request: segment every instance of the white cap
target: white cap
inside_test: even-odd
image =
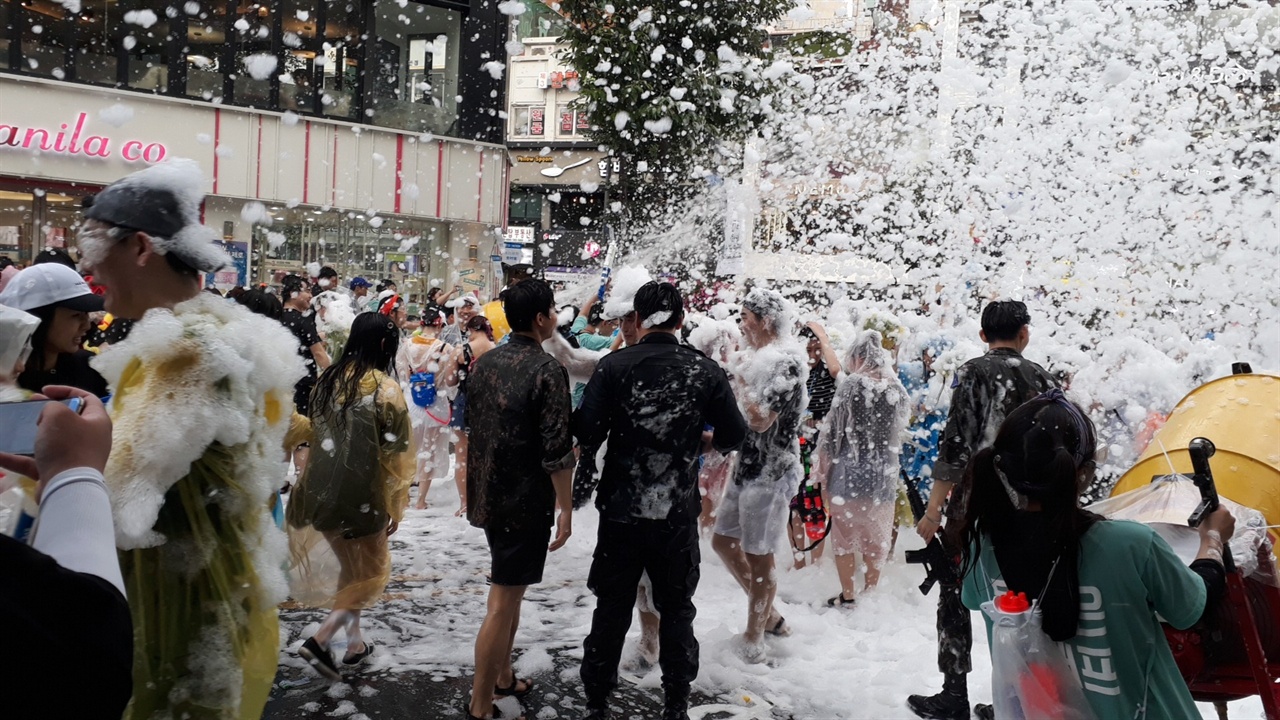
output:
[[[6,377],[16,366],[18,362],[23,361],[30,350],[30,339],[41,322],[37,317],[16,308],[0,305],[0,378]]]
[[[57,263],[43,263],[26,268],[13,278],[0,293],[0,304],[26,311],[52,305],[56,305],[83,312],[95,312],[103,309],[103,299],[93,293],[89,286],[75,270]]]
[[[452,308],[460,308],[463,304],[468,304],[479,307],[481,304],[478,298],[473,295],[465,294],[457,298],[446,303],[447,307]]]

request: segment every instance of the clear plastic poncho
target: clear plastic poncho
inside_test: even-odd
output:
[[[880,332],[865,331],[853,342],[845,361],[846,375],[841,379],[821,433],[819,447],[822,476],[831,497],[882,503],[895,502],[898,490],[898,460],[907,419],[908,399],[905,389],[892,370],[892,359],[882,346]]]
[[[390,559],[387,537],[388,523],[402,519],[413,474],[412,429],[401,384],[382,372],[370,371],[360,381],[361,398],[341,417],[337,408],[313,408],[313,439],[307,468],[290,495],[286,512],[291,557],[290,594],[301,603],[316,607],[359,609],[371,606],[379,598],[390,578]]]

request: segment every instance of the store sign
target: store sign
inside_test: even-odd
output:
[[[532,226],[509,226],[504,232],[504,241],[511,243],[531,243],[535,241],[535,228]]]
[[[127,140],[116,150],[113,139],[99,135],[85,135],[85,126],[89,117],[87,113],[79,113],[73,129],[66,123],[59,124],[59,130],[37,127],[24,127],[0,123],[0,146],[70,155],[100,158],[104,159],[117,156],[128,162],[143,162],[154,165],[167,157],[168,151],[163,143],[148,143],[138,140]]]
[[[522,163],[553,163],[553,158],[549,156],[530,156],[524,155],[522,156],[517,156],[517,162]]]
[[[223,241],[219,243],[228,253],[233,261],[232,266],[215,272],[213,281],[215,285],[226,286],[244,286],[248,284],[248,242]]]

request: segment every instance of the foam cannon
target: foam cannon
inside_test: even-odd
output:
[[[1216,446],[1205,437],[1196,437],[1187,446],[1193,469],[1192,480],[1200,492],[1201,498],[1200,502],[1187,521],[1190,527],[1199,527],[1206,516],[1220,507],[1220,501],[1208,459],[1216,453]],[[1235,567],[1229,548],[1224,540],[1223,547],[1223,563],[1227,573],[1235,573]]]

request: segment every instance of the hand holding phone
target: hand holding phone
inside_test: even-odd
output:
[[[63,386],[47,386],[42,395],[35,396],[36,402],[0,404],[0,463],[0,467],[39,480],[47,480],[66,470],[78,467],[91,467],[100,471],[104,468],[111,449],[111,421],[99,399],[85,391]],[[28,449],[24,433],[29,433],[32,440]],[[12,452],[10,448],[28,453],[22,454]],[[37,492],[44,490],[41,482]]]

